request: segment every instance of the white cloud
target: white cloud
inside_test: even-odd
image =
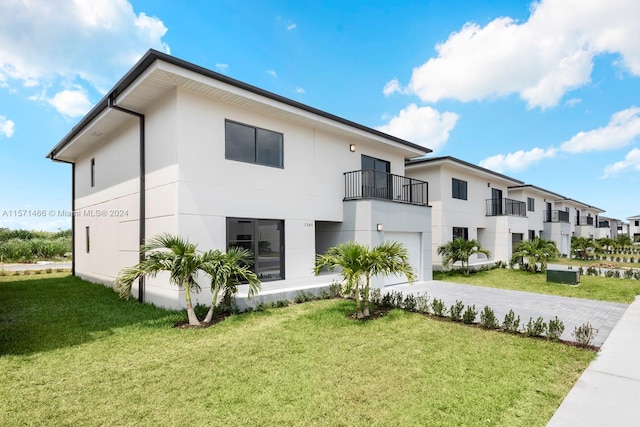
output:
[[[383,93],[385,96],[389,96],[394,93],[398,92],[402,93],[403,90],[397,78],[395,78],[390,81],[386,83],[383,89]]]
[[[537,163],[544,159],[556,157],[557,149],[553,148],[543,149],[537,147],[527,151],[520,150],[506,155],[500,154],[496,155],[483,160],[479,163],[480,166],[498,172],[505,172],[509,171],[514,172],[520,171],[525,169],[532,165]]]
[[[11,120],[2,115],[0,115],[0,136],[3,136],[7,138],[11,138],[13,135],[15,131],[15,123]]]
[[[277,74],[274,70],[270,69],[265,72],[275,78],[277,78]]]
[[[561,149],[568,152],[575,153],[590,151],[600,151],[611,150],[621,148],[630,144],[640,135],[640,108],[636,107],[632,107],[613,114],[607,126],[584,132],[579,132],[570,139],[561,145]]]
[[[629,170],[640,171],[640,148],[634,148],[626,155],[624,160],[606,166],[604,172],[603,178],[608,178]]]
[[[287,25],[286,29],[289,31],[290,31],[297,28],[297,24],[293,23],[292,23],[288,25]]]
[[[454,128],[458,119],[458,115],[451,112],[447,112],[441,113],[434,109],[427,106],[419,107],[415,104],[410,104],[397,115],[391,118],[387,124],[377,128],[378,130],[426,147],[436,151],[444,146],[448,140],[450,131]]]
[[[304,88],[300,87],[296,87],[295,89],[295,93],[301,94],[305,94],[306,92],[306,90]]]
[[[483,27],[474,23],[468,23],[442,43],[436,46],[437,55],[413,70],[411,79],[404,91],[418,95],[424,102],[436,102],[443,99],[455,99],[465,102],[518,93],[530,108],[546,108],[556,106],[565,93],[590,82],[594,56],[603,53],[620,54],[618,64],[633,75],[640,76],[640,27],[638,23],[640,4],[637,0],[542,0],[533,4],[529,19],[522,23],[505,16],[495,19]],[[384,89],[390,90],[401,88],[391,80]]]
[[[222,72],[226,72],[229,66],[228,64],[224,63],[216,63],[215,65],[217,69],[221,71]]]
[[[95,90],[104,93],[149,47],[168,52],[170,47],[161,40],[167,30],[162,21],[142,13],[136,14],[128,0],[59,0],[54,2],[46,0],[0,2],[0,80],[9,86],[19,81],[24,87],[47,86],[59,80],[67,82],[88,82]]]
[[[46,100],[57,109],[56,110],[65,116],[72,117],[82,116],[87,113],[90,109],[92,105],[85,92],[81,90],[64,90],[59,92],[52,98]]]
[[[582,100],[579,98],[572,98],[565,101],[564,106],[571,108],[579,104]]]

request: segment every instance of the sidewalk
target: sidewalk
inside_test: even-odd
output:
[[[630,305],[603,345],[597,359],[588,366],[549,422],[547,427],[558,427],[579,426],[583,427],[610,426],[622,427],[640,426],[640,360],[640,297],[636,297],[635,302]]]

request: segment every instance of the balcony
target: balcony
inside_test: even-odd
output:
[[[377,199],[422,206],[428,206],[428,183],[419,180],[375,170],[359,170],[345,173],[345,195],[344,200]]]
[[[576,218],[577,222],[576,223],[577,226],[593,226],[594,224],[594,217],[586,216],[581,216]]]
[[[526,203],[516,200],[505,198],[499,199],[486,199],[486,216],[513,216],[526,217]]]
[[[569,223],[570,219],[569,212],[556,210],[550,211],[544,211],[544,215],[545,221],[543,222],[551,222],[556,223],[558,222]]]

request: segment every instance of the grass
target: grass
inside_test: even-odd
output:
[[[118,299],[112,290],[71,277],[28,277],[0,277],[0,372],[0,425],[311,425],[544,426],[595,353],[563,344],[488,331],[396,310],[376,321],[356,322],[345,317],[355,308],[350,300],[326,300],[234,316],[208,329],[184,330],[170,327],[185,314]]]
[[[632,263],[628,262],[615,261],[601,260],[583,260],[575,258],[560,257],[552,263],[582,267],[585,269],[590,266],[594,266],[596,267],[601,264],[611,265],[616,268],[625,269],[640,269],[640,263],[636,262]],[[637,260],[640,258],[640,255],[632,255]],[[626,255],[628,259],[631,255]]]
[[[590,299],[614,302],[629,303],[633,302],[636,296],[640,294],[640,281],[632,279],[611,278],[581,275],[579,286],[573,286],[546,282],[546,274],[522,272],[516,269],[503,269],[499,268],[487,271],[480,271],[468,276],[455,273],[434,272],[434,279],[466,284],[547,294]]]

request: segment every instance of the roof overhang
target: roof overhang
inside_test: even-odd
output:
[[[430,153],[430,149],[384,133],[247,84],[163,53],[150,50],[114,87],[51,151],[47,157],[56,160],[72,162],[90,147],[99,144],[106,139],[127,120],[132,120],[131,116],[108,107],[110,99],[118,106],[142,113],[169,91],[180,88],[220,100],[267,115],[345,136],[351,139],[360,140],[364,139],[386,145],[402,152],[406,159]]]
[[[490,170],[473,164],[451,156],[445,156],[441,157],[412,159],[404,163],[407,169],[417,169],[422,167],[435,166],[441,166],[446,165],[456,167],[477,175],[478,174],[496,179],[508,185],[521,185],[525,182],[516,179]]]

